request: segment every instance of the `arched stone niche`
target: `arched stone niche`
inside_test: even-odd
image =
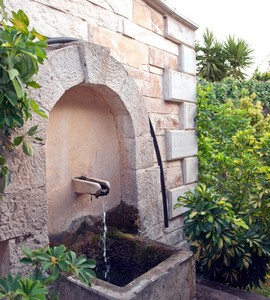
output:
[[[159,175],[159,170],[154,164],[153,144],[149,129],[148,114],[143,100],[133,79],[129,77],[124,67],[111,56],[108,49],[97,45],[83,42],[77,42],[52,51],[48,54],[48,60],[40,69],[39,78],[42,88],[34,92],[35,96],[41,106],[48,111],[49,118],[40,121],[40,127],[45,141],[46,163],[46,193],[48,209],[48,227],[49,235],[57,234],[68,229],[72,222],[84,216],[96,216],[102,213],[101,200],[92,198],[88,195],[75,195],[72,189],[71,182],[72,177],[81,175],[100,178],[109,181],[111,185],[111,191],[107,197],[108,209],[115,207],[122,201],[137,208],[140,216],[141,230],[147,234],[153,224],[159,222],[156,218],[161,217],[148,212],[158,200],[160,192]]]

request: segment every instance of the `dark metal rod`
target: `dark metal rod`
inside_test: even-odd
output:
[[[157,140],[156,135],[154,131],[152,123],[149,117],[150,131],[151,135],[153,139],[154,146],[157,159],[159,167],[160,167],[160,179],[162,195],[163,205],[164,222],[164,226],[167,228],[169,227],[168,216],[167,196],[166,190],[164,173],[162,161],[160,152]]]

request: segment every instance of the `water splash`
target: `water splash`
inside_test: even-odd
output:
[[[106,246],[107,240],[107,226],[106,221],[107,203],[107,197],[102,197],[103,215],[103,234],[102,238],[103,246],[103,256],[105,267],[104,277],[106,281],[108,278],[109,271],[110,269],[110,265],[108,264],[107,249],[107,244]]]

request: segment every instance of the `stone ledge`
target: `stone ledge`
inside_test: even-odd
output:
[[[184,212],[188,210],[187,208],[183,207],[181,207],[174,209],[174,205],[179,202],[177,200],[179,196],[181,196],[185,197],[185,193],[195,188],[197,184],[195,183],[192,184],[183,186],[167,190],[168,200],[169,214],[169,218],[171,219],[183,214]]]
[[[183,73],[178,72],[170,69],[165,69],[164,74],[164,99],[168,101],[183,102],[185,101],[190,102],[196,102],[196,78],[193,76]]]
[[[190,131],[182,130],[167,130],[166,133],[166,157],[168,161],[179,159],[192,156],[196,156],[198,151],[197,140],[196,131],[194,130],[188,130]]]
[[[194,48],[195,46],[195,32],[191,29],[180,23],[170,17],[166,17],[165,20],[165,37],[170,40],[179,44],[185,44]]]
[[[192,183],[198,181],[198,158],[196,157],[191,157],[187,158],[184,158],[183,163],[183,178],[184,184],[187,184]]]

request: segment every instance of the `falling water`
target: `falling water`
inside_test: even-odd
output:
[[[107,234],[106,214],[107,208],[107,197],[102,197],[103,213],[103,234],[102,238],[103,244],[103,257],[105,266],[105,270],[104,277],[107,281],[109,272],[110,267],[108,263],[107,250],[106,244]]]

